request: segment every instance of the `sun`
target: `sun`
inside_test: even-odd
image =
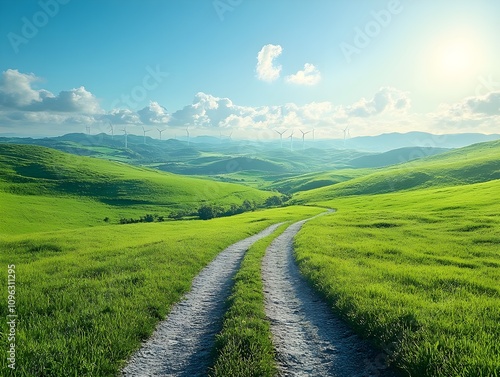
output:
[[[440,65],[440,69],[444,72],[451,75],[458,75],[463,74],[468,72],[471,67],[472,63],[472,51],[469,46],[461,41],[453,41],[447,46],[445,46],[438,56],[438,64]]]
[[[477,71],[481,54],[476,43],[467,38],[461,37],[457,37],[444,40],[436,46],[433,56],[434,72],[442,78],[447,78],[456,79],[465,78],[475,74]]]

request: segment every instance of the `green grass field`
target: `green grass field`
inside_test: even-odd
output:
[[[317,219],[307,223],[296,239],[296,254],[301,270],[337,311],[361,334],[370,338],[381,347],[388,349],[389,356],[401,368],[413,376],[500,376],[500,291],[499,287],[500,265],[500,180],[490,182],[456,187],[420,190],[391,194],[342,198],[324,202],[318,197],[319,204],[337,208],[338,212],[334,215]]]
[[[164,318],[173,304],[187,291],[194,276],[225,247],[276,222],[307,217],[319,213],[321,209],[309,207],[290,207],[281,209],[254,212],[233,217],[202,221],[193,221],[105,226],[7,237],[0,243],[0,260],[2,266],[16,264],[16,286],[19,321],[17,332],[17,376],[114,376],[124,362],[152,332],[157,322]],[[0,305],[0,316],[6,318],[7,305]],[[1,273],[0,284],[5,287],[7,276]],[[6,358],[1,358],[0,367],[6,371]],[[4,335],[8,326],[3,320],[1,330]],[[6,290],[1,297],[5,303]],[[7,342],[5,336],[2,341],[5,347]]]

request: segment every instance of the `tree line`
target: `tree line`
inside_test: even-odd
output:
[[[264,208],[275,207],[283,205],[286,201],[290,199],[290,195],[275,195],[266,199],[264,203],[260,205],[255,201],[245,200],[240,205],[232,204],[228,207],[226,207],[214,204],[203,204],[195,210],[185,210],[169,214],[167,219],[178,220],[186,218],[198,218],[202,220],[208,220],[214,218],[231,216],[255,210],[259,208]],[[138,218],[120,218],[119,223],[123,224],[162,222],[166,220],[165,216],[154,214],[147,214]],[[110,221],[109,217],[104,218],[105,223]]]

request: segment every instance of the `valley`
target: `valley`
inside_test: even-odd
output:
[[[126,366],[130,358],[191,289],[195,277],[224,249],[273,225],[280,231],[257,242],[235,262],[234,276],[222,279],[228,284],[219,304],[230,305],[215,317],[217,334],[207,345],[211,350],[206,373],[215,376],[246,375],[249,366],[258,375],[273,376],[280,370],[301,368],[300,364],[288,364],[282,350],[274,349],[279,342],[265,305],[264,293],[276,291],[266,285],[273,268],[261,272],[264,255],[270,252],[272,243],[288,225],[321,214],[329,207],[336,212],[315,218],[298,228],[291,251],[302,276],[337,322],[368,344],[363,368],[358,371],[347,360],[325,374],[355,375],[382,370],[402,376],[493,376],[500,370],[497,327],[500,311],[497,277],[500,260],[498,250],[500,175],[500,142],[493,141],[450,150],[440,150],[434,155],[424,148],[421,157],[410,162],[407,148],[388,152],[363,154],[375,162],[384,160],[385,166],[353,166],[346,162],[333,167],[340,158],[358,162],[364,152],[341,150],[321,155],[313,150],[298,151],[268,150],[268,164],[229,154],[184,160],[200,173],[181,175],[162,171],[164,164],[117,161],[107,156],[82,156],[83,144],[70,153],[30,144],[0,143],[0,197],[5,216],[0,224],[0,257],[5,265],[15,264],[19,296],[18,359],[30,359],[30,364],[19,363],[16,376],[45,375],[113,376]],[[242,212],[206,221],[198,219],[200,207],[236,208],[243,203],[254,203]],[[121,218],[142,218],[151,213],[151,220],[132,224],[119,223]],[[342,346],[335,340],[331,347],[341,347],[324,359],[342,360]],[[312,167],[323,158],[322,169],[332,163],[329,170],[316,170]],[[298,162],[287,165],[285,155],[290,153]],[[216,173],[203,174],[208,165]],[[309,160],[299,158],[310,153]]]

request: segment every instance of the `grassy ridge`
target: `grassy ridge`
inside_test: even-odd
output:
[[[225,247],[272,224],[295,216],[306,217],[319,213],[321,209],[306,207],[289,207],[206,221],[182,221],[178,222],[106,226],[46,233],[5,237],[0,243],[0,262],[2,266],[16,264],[16,287],[18,323],[17,334],[17,367],[16,376],[114,376],[127,358],[152,332],[155,326],[188,289],[194,276]],[[6,366],[6,358],[1,357],[0,364],[3,375],[9,375]],[[7,286],[7,274],[1,273],[0,285]],[[0,316],[7,316],[7,305],[0,305]],[[6,321],[1,321],[0,330],[4,335],[7,330]],[[2,290],[0,301],[6,302],[7,290]],[[6,350],[6,338],[1,342]]]
[[[371,171],[367,169],[342,169],[331,172],[317,172],[309,173],[279,180],[276,181],[266,187],[266,188],[275,189],[285,193],[294,193],[302,191],[306,191],[336,184],[350,180],[367,174]]]
[[[330,186],[299,193],[294,198],[295,203],[305,203],[322,199],[326,200],[346,196],[380,194],[420,188],[453,186],[484,182],[500,178],[500,141],[491,142],[478,144],[444,153],[439,155],[387,168],[376,170],[372,173],[364,176]]]
[[[107,216],[111,222],[117,223],[120,218],[137,218],[149,213],[165,216],[171,213],[184,210],[195,211],[202,203],[215,204],[225,207],[232,205],[241,205],[244,200],[262,203],[271,193],[240,185],[186,177],[99,159],[77,156],[42,147],[25,145],[0,144],[0,200],[5,216],[0,223],[0,233],[12,234],[100,225]]]
[[[500,269],[500,205],[497,199],[500,195],[500,180],[468,186],[421,190],[402,193],[362,197],[345,198],[323,203],[339,209],[334,216],[322,217],[307,223],[296,238],[296,254],[301,270],[337,311],[359,331],[387,349],[392,359],[412,376],[500,376],[500,290],[498,284]]]
[[[240,203],[243,199],[260,200],[270,195],[260,191],[240,185],[221,183],[214,185],[212,181],[180,176],[155,170],[92,158],[76,156],[43,147],[20,145],[0,144],[0,170],[3,176],[0,182],[0,190],[11,193],[25,195],[68,196],[88,197],[107,204],[118,205],[144,204],[177,206],[181,204],[198,203],[202,201],[211,201],[220,204]]]
[[[229,301],[230,308],[225,315],[223,329],[217,337],[217,356],[211,376],[216,377],[230,376],[237,377],[270,377],[276,375],[276,370],[274,356],[274,348],[272,343],[270,327],[264,311],[264,297],[261,270],[261,264],[267,248],[274,239],[285,230],[288,225],[284,224],[277,229],[273,234],[257,242],[249,249],[235,278],[235,285]]]

